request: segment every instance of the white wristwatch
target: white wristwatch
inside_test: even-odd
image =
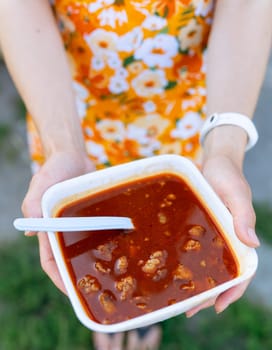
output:
[[[246,148],[246,152],[250,149],[255,145],[258,140],[258,133],[255,126],[248,116],[238,113],[215,113],[208,117],[205,121],[200,132],[200,144],[203,146],[204,141],[207,134],[214,128],[218,126],[227,125],[233,125],[238,126],[245,130],[248,136],[248,142]]]

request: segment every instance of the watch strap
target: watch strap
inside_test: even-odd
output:
[[[203,146],[205,138],[210,131],[216,127],[226,125],[231,125],[238,126],[245,130],[248,136],[248,140],[246,148],[246,152],[250,149],[255,145],[258,140],[258,133],[255,126],[248,116],[238,113],[233,113],[227,112],[229,113],[215,113],[208,117],[205,121],[200,132],[200,144]]]

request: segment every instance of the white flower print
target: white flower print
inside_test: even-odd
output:
[[[143,70],[139,75],[132,80],[131,84],[138,96],[145,97],[151,97],[157,94],[161,94],[164,90],[164,88],[167,84],[167,81],[165,76],[165,72],[161,70]]]
[[[149,139],[153,138],[154,139],[161,135],[169,125],[169,120],[165,118],[163,118],[160,114],[156,113],[152,113],[138,118],[134,121],[134,125],[135,127],[142,128],[145,132],[147,138]]]
[[[135,9],[136,10],[143,14],[143,15],[148,16],[150,15],[149,11],[147,9],[149,5],[152,0],[141,0],[139,1],[131,1],[131,4]]]
[[[113,69],[115,70],[121,67],[122,63],[117,53],[118,52],[113,51],[111,52],[107,52],[106,57],[108,66]]]
[[[84,130],[85,134],[89,137],[93,137],[94,135],[93,130],[88,126],[84,128]]]
[[[78,116],[81,118],[79,119],[83,119],[85,117],[87,109],[87,105],[86,102],[85,102],[76,96],[75,103],[76,101],[76,105]]]
[[[116,51],[117,46],[118,36],[116,33],[107,31],[103,29],[97,29],[87,35],[85,35],[85,39],[93,53],[96,55],[105,55],[111,51]]]
[[[86,101],[85,101],[89,94],[88,90],[82,85],[79,83],[75,81],[73,83],[73,87],[75,94],[75,99],[77,111],[80,118],[82,119],[84,118],[86,114],[87,106]]]
[[[145,157],[150,157],[154,155],[154,152],[158,151],[161,147],[161,143],[159,141],[155,140],[151,140],[151,141],[148,145],[144,145],[139,147],[139,155]]]
[[[197,93],[202,96],[206,96],[206,88],[200,87],[199,86],[196,90]]]
[[[204,16],[204,17],[208,15],[208,13],[212,10],[213,6],[213,0],[193,0],[193,3],[195,7],[195,15],[198,16]]]
[[[96,128],[100,133],[103,139],[107,140],[116,141],[123,141],[125,136],[125,129],[123,124],[121,121],[117,120],[116,120],[105,119],[98,121],[96,125]]]
[[[116,70],[115,75],[115,76],[123,79],[127,77],[128,75],[128,73],[126,69],[124,68],[120,68]]]
[[[92,69],[97,71],[101,70],[105,68],[105,62],[102,56],[93,56],[91,60],[91,67]]]
[[[204,50],[203,52],[202,59],[202,63],[201,70],[203,73],[207,73],[207,67],[208,59],[208,55],[207,50]]]
[[[121,78],[122,77],[117,76],[113,76],[112,78],[111,76],[109,87],[110,92],[115,93],[113,94],[118,94],[128,90],[129,88],[129,86],[126,80]]]
[[[86,144],[87,153],[92,156],[96,158],[100,164],[102,163],[106,163],[108,160],[108,158],[102,145],[96,143],[92,141],[87,141]]]
[[[152,68],[157,66],[163,68],[167,67],[171,67],[173,64],[172,58],[177,55],[178,51],[178,43],[176,39],[172,36],[167,34],[160,34],[153,38],[147,38],[137,50],[136,50],[134,55],[135,59],[144,60],[142,61]]]
[[[88,6],[88,10],[90,13],[94,13],[99,10],[107,6],[114,4],[115,0],[98,0],[94,2],[93,2]]]
[[[58,17],[60,21],[61,25],[62,23],[63,28],[67,29],[70,32],[74,32],[76,28],[74,23],[73,23],[69,17],[62,15],[64,14],[59,14]]]
[[[196,88],[189,88],[187,91],[188,94],[191,95],[192,95],[196,94],[197,90],[196,92]]]
[[[181,107],[183,110],[187,109],[191,107],[192,108],[196,106],[196,102],[195,98],[184,98],[181,103]]]
[[[195,95],[197,94],[201,96],[206,96],[207,93],[206,88],[199,86],[200,87],[193,88],[189,88],[187,91],[187,93],[191,95]]]
[[[75,92],[76,96],[77,96],[81,99],[86,99],[88,97],[89,93],[87,89],[81,84],[75,81],[73,83],[73,89]]]
[[[151,113],[155,111],[156,110],[156,106],[154,102],[150,100],[148,101],[147,101],[143,103],[143,107],[146,113]]]
[[[119,37],[118,42],[118,49],[119,51],[130,52],[136,50],[140,45],[143,39],[143,33],[140,27],[135,27],[133,30]]]
[[[175,142],[165,143],[160,147],[159,154],[181,154],[182,149],[180,141],[173,141]]]
[[[178,38],[180,43],[180,46],[182,50],[186,50],[193,47],[197,46],[201,41],[202,40],[203,30],[202,26],[197,23],[195,19],[192,19],[187,25],[186,27],[181,28],[178,34]]]
[[[163,118],[158,114],[156,113],[149,115],[138,118],[133,125],[129,125],[127,129],[127,138],[138,142],[140,146],[139,149],[139,154],[143,156],[149,156],[153,155],[155,151],[159,150],[162,144],[156,138],[161,135],[170,123],[167,119]]]
[[[99,21],[100,19],[100,25],[103,26],[109,26],[113,28],[116,28],[116,24],[117,25],[121,26],[122,25],[128,21],[127,14],[125,10],[117,11],[112,8],[102,10],[98,16]]]
[[[183,118],[179,119],[174,130],[172,130],[171,135],[173,138],[177,138],[186,139],[191,137],[195,135],[199,130],[203,122],[199,114],[195,112],[187,112]]]
[[[127,129],[127,138],[133,140],[135,140],[142,145],[148,144],[149,140],[149,136],[148,138],[147,135],[145,128],[139,127],[132,124],[130,124]]]
[[[156,15],[150,15],[143,21],[142,26],[142,27],[151,31],[155,31],[160,30],[167,25],[167,21],[166,19]]]
[[[102,70],[106,67],[106,65],[114,70],[120,69],[122,63],[119,57],[117,52],[113,51],[107,51],[103,53],[101,53],[98,55],[93,56],[91,60],[91,67],[92,69],[97,71]]]
[[[138,151],[140,156],[143,156],[148,157],[154,155],[154,151],[158,151],[161,147],[161,143],[157,140],[154,138],[149,136],[147,130],[144,126],[141,127],[137,125],[129,125],[127,131],[127,138],[133,140],[137,141],[139,145],[139,149]]]

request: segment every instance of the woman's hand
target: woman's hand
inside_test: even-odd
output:
[[[271,46],[272,29],[271,20],[272,1],[253,1],[217,0],[215,4],[212,29],[209,38],[207,56],[207,115],[225,112],[236,112],[252,117],[256,106],[267,63]],[[243,131],[236,127],[227,126],[214,128],[207,136],[204,146],[204,160],[202,168],[203,174],[233,215],[235,230],[239,238],[249,246],[254,247],[258,246],[258,240],[255,234],[255,215],[252,206],[251,192],[242,172],[242,167],[247,136]],[[221,312],[232,302],[238,299],[244,292],[249,282],[247,282],[227,291],[218,297],[216,301],[209,301],[205,306],[215,305],[216,311]],[[186,315],[191,316],[204,307],[202,304],[199,308],[191,310]],[[256,31],[256,23],[252,21],[253,15],[258,21],[258,31]],[[251,75],[253,65],[257,67]],[[249,58],[245,65],[245,56]],[[257,47],[252,46],[252,42],[256,43]],[[257,55],[257,52],[262,52],[262,55]]]
[[[254,248],[259,245],[259,241],[255,233],[255,213],[252,204],[252,199],[250,187],[244,177],[240,166],[228,156],[224,155],[217,155],[212,157],[207,157],[203,165],[202,172],[204,176],[213,188],[230,212],[232,214],[235,232],[241,241],[247,245]],[[217,313],[221,312],[228,307],[228,305],[232,303],[241,297],[245,291],[250,281],[247,281],[239,285],[230,289],[222,294],[216,299],[211,300],[187,312],[187,317],[191,317],[199,311],[204,308],[214,305]]]
[[[64,180],[90,172],[95,170],[93,163],[88,159],[87,155],[77,152],[58,152],[51,155],[31,180],[29,188],[22,205],[22,211],[25,217],[42,217],[41,204],[41,200],[42,196],[47,189],[54,184]],[[46,272],[53,282],[63,293],[67,294],[63,282],[61,278],[54,258],[51,249],[47,235],[43,233],[38,232],[41,265],[44,271]],[[26,235],[33,235],[37,232],[26,232]]]

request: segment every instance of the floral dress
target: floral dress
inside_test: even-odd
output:
[[[197,162],[200,154],[199,139],[199,131],[205,117],[206,87],[205,79],[206,75],[205,54],[213,13],[214,0],[88,0],[55,0],[52,5],[69,60],[73,77],[77,108],[85,139],[86,148],[90,157],[98,168],[109,166],[153,155],[174,153],[185,156]],[[34,164],[39,165],[44,159],[38,134],[30,117],[28,125],[31,156]]]

